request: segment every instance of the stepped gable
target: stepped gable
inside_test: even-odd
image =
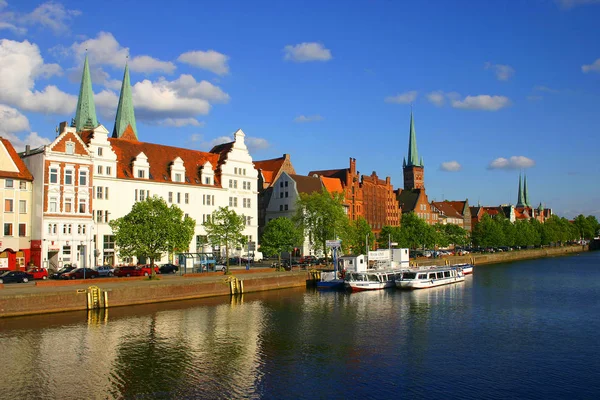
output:
[[[298,193],[305,193],[310,194],[316,192],[321,193],[323,186],[320,179],[317,177],[299,175],[293,174],[288,175],[295,181]]]
[[[179,184],[186,185],[205,186],[199,176],[199,168],[203,166],[207,161],[211,163],[212,167],[215,172],[220,159],[220,154],[208,153],[196,150],[180,148],[157,144],[148,143],[121,138],[108,138],[112,148],[117,156],[117,177],[121,179],[130,179],[176,183],[171,181],[171,177],[170,166],[174,159],[178,157],[182,159],[186,170],[184,182],[179,182]],[[150,177],[146,178],[136,178],[133,173],[133,162],[140,153],[144,153],[148,157],[148,161],[150,166]],[[220,176],[215,173],[215,186],[221,186]]]
[[[0,140],[6,151],[10,157],[16,168],[11,171],[4,169],[0,170],[0,177],[4,178],[25,180],[28,181],[33,181],[33,177],[21,158],[20,158],[12,145],[9,140],[8,140],[0,136]]]
[[[329,193],[341,193],[344,191],[342,182],[340,179],[336,178],[332,178],[324,176],[320,177],[323,186],[324,186]]]
[[[216,165],[217,169],[220,169],[220,167],[227,159],[227,155],[232,149],[235,142],[233,141],[214,146],[210,151],[209,153],[215,154],[218,155],[218,160]]]

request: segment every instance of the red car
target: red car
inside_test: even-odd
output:
[[[99,273],[95,270],[88,268],[78,268],[76,269],[66,273],[61,276],[61,279],[93,279],[99,276]]]
[[[141,275],[146,276],[148,276],[152,274],[152,270],[150,265],[141,265],[137,267],[142,271]],[[154,268],[155,274],[159,274],[161,273],[159,267],[155,265]]]
[[[121,266],[116,268],[115,269],[113,273],[115,277],[120,277],[143,276],[143,271],[135,266]]]
[[[44,280],[48,279],[48,273],[47,269],[43,268],[33,268],[28,270],[27,269],[27,273],[33,276],[33,279],[40,279]]]

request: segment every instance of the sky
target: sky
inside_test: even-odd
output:
[[[88,54],[99,122],[112,132],[125,63],[129,65],[139,141],[207,151],[217,144],[233,140],[233,132],[242,128],[253,160],[272,159],[288,153],[298,175],[314,170],[346,168],[354,157],[360,174],[390,177],[395,188],[403,187],[402,160],[407,156],[411,106],[414,116],[419,156],[425,161],[425,187],[430,200],[469,200],[470,205],[516,204],[519,173],[526,173],[531,203],[552,208],[554,213],[569,219],[579,214],[600,216],[600,0],[424,1],[359,0],[349,1],[158,1],[106,0],[97,2],[0,0],[0,135],[9,139],[18,150],[48,144],[56,135],[57,125],[74,117],[84,57]]]

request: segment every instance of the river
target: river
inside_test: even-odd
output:
[[[318,292],[311,289],[290,289],[242,295],[239,299],[226,297],[111,309],[98,313],[75,312],[50,315],[0,319],[0,399],[268,399],[384,399],[401,397],[423,399],[593,399],[600,398],[600,252],[479,267],[463,283],[413,292],[393,290],[357,293]]]

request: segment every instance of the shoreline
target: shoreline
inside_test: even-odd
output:
[[[120,278],[104,278],[92,280],[62,281],[37,281],[35,286],[16,287],[12,285],[9,290],[0,285],[0,318],[74,311],[88,310],[88,302],[94,297],[94,287],[98,288],[101,304],[106,298],[107,308],[212,297],[306,286],[313,280],[309,270],[275,271],[270,268],[237,270],[229,276],[218,273],[193,274],[181,276],[166,276],[158,280],[149,280],[144,277]],[[434,259],[422,259],[411,262],[411,266],[455,264],[460,263],[473,263],[475,266],[540,258],[572,255],[588,251],[587,245],[565,247],[523,250],[489,254],[473,254]]]

